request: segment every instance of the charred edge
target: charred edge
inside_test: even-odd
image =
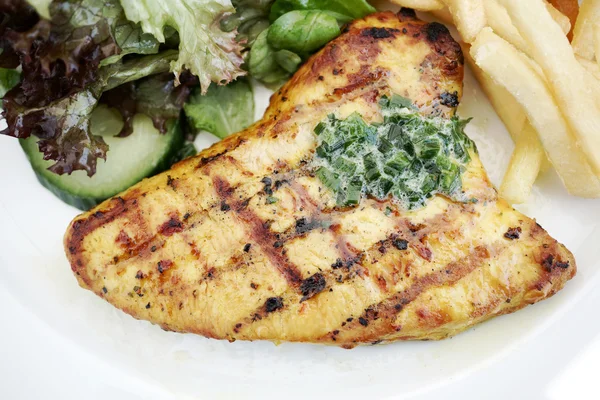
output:
[[[413,301],[422,293],[433,287],[437,286],[452,285],[472,272],[486,260],[490,257],[490,253],[487,247],[483,246],[478,246],[468,255],[457,261],[450,263],[439,271],[431,273],[416,279],[408,288],[376,304],[369,306],[357,320],[351,317],[347,319],[343,329],[348,330],[356,329],[358,324],[366,327],[372,322],[381,319],[385,319],[391,324],[398,313],[402,311],[405,307]],[[370,341],[373,339],[370,335],[361,339],[361,341]],[[333,333],[331,332],[325,336],[330,338]],[[377,335],[380,333],[374,331],[373,335]],[[397,328],[392,326],[392,329],[397,330]]]
[[[416,21],[417,20],[417,16],[415,10],[408,8],[402,7],[398,12],[397,16],[400,22],[412,21]]]
[[[561,261],[553,255],[547,255],[542,261],[541,265],[547,272],[551,272],[555,269],[559,268],[560,269],[567,269],[571,266],[569,261],[564,261],[566,262]]]
[[[200,162],[196,165],[196,169],[202,168],[216,160],[227,153],[234,150],[247,141],[246,139],[240,136],[235,137],[230,137],[219,143],[225,145],[226,149],[214,155],[207,157],[201,157]]]
[[[458,107],[459,103],[459,98],[458,93],[459,92],[455,91],[453,93],[445,92],[440,95],[440,104],[452,108]]]
[[[200,162],[196,165],[196,169],[200,169],[200,168],[204,167],[228,152],[228,150],[224,150],[212,156],[206,157],[202,157],[200,158]]]
[[[86,285],[91,286],[91,282],[84,270],[84,265],[82,253],[83,242],[86,236],[101,226],[110,223],[123,214],[129,211],[130,207],[133,207],[138,204],[136,198],[139,192],[133,189],[129,194],[127,200],[119,196],[108,201],[112,202],[112,208],[101,212],[96,212],[85,219],[77,220],[73,222],[66,240],[66,246],[71,256],[69,259],[71,265],[72,271],[78,275]]]
[[[361,31],[361,36],[365,37],[369,37],[375,39],[382,39],[394,37],[394,35],[400,32],[399,29],[391,28],[372,27],[370,28],[366,28]]]
[[[439,40],[441,36],[451,35],[446,26],[440,23],[436,22],[431,23],[427,24],[425,30],[427,39],[431,42],[435,42]]]
[[[171,187],[175,192],[177,188],[177,179],[174,179],[170,176],[172,175],[167,175],[167,186]]]
[[[422,25],[421,31],[426,38],[432,49],[438,54],[448,58],[445,62],[464,64],[464,59],[461,47],[454,39],[447,28],[443,24],[435,22]]]

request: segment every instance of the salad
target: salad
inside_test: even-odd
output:
[[[221,139],[250,125],[254,116],[253,84],[258,81],[274,89],[285,82],[306,59],[339,34],[346,23],[375,11],[365,0],[148,0],[5,0],[0,3],[0,95],[5,126],[0,132],[19,140],[40,182],[65,202],[82,209],[88,209],[145,178],[168,168],[175,163],[196,153],[193,142],[198,132],[207,131]]]

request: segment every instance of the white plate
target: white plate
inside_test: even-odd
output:
[[[493,393],[504,393],[508,387],[504,376],[475,379],[480,370],[521,371],[528,373],[526,366],[540,361],[526,358],[527,349],[550,349],[555,356],[568,347],[555,334],[548,334],[548,326],[559,326],[564,334],[582,338],[583,331],[600,332],[600,324],[593,318],[574,318],[566,312],[584,307],[580,301],[589,290],[600,286],[600,201],[577,199],[566,194],[554,173],[549,173],[539,181],[529,202],[518,209],[538,220],[551,234],[574,252],[579,268],[577,276],[555,297],[511,315],[496,318],[452,339],[439,342],[409,342],[348,350],[312,345],[210,341],[198,336],[165,332],[147,322],[135,320],[89,292],[79,288],[63,253],[62,238],[66,226],[79,211],[64,204],[38,184],[17,142],[12,138],[0,137],[0,266],[0,304],[5,304],[5,326],[0,332],[0,383],[0,399],[31,398],[37,394],[50,398],[63,394],[69,399],[79,392],[92,399],[249,398],[404,398],[422,394],[465,380],[473,390],[485,380],[501,383]],[[465,81],[465,94],[459,112],[463,117],[474,116],[466,131],[477,143],[482,159],[494,184],[499,183],[513,147],[510,138],[469,71]],[[257,108],[264,109],[269,95],[263,88],[257,91]],[[568,342],[571,349],[583,346],[594,337],[587,334],[581,343]],[[572,327],[561,325],[561,321],[571,321]]]

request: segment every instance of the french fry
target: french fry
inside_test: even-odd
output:
[[[517,204],[524,203],[530,195],[534,183],[538,175],[545,156],[544,150],[541,146],[536,132],[532,125],[527,121],[515,144],[515,148],[512,154],[511,159],[500,188],[500,194],[511,204]]]
[[[600,64],[600,21],[599,21],[595,23],[594,27],[594,31],[595,51],[595,57],[598,64],[599,66]]]
[[[493,81],[475,62],[470,53],[470,46],[463,44],[462,48],[465,59],[473,74],[477,80],[486,96],[490,102],[511,136],[512,140],[516,143],[525,125],[527,118],[526,114],[522,107],[507,89]]]
[[[574,27],[579,13],[579,0],[549,0],[550,4],[569,19],[571,27]],[[569,39],[572,40],[572,31],[569,31],[568,34]]]
[[[485,0],[484,5],[486,13],[487,24],[493,29],[495,33],[522,51],[527,53],[527,43],[524,41],[519,32],[513,24],[509,14],[505,8],[495,0]],[[547,7],[554,20],[560,25],[562,30],[566,34],[570,31],[571,27],[569,19],[559,11],[551,4],[546,2]]]
[[[587,161],[583,153],[572,138],[567,124],[546,83],[529,63],[525,62],[516,48],[497,35],[489,28],[485,28],[480,33],[471,48],[471,54],[478,66],[496,82],[506,88],[523,107],[531,123],[537,132],[549,158],[568,191],[574,195],[585,197],[600,197],[600,181]]]
[[[463,45],[463,52],[468,64],[481,87],[511,136],[515,146],[511,159],[503,180],[500,191],[503,197],[511,204],[519,204],[525,202],[529,196],[534,183],[541,170],[549,167],[546,155],[536,132],[528,121],[524,110],[507,89],[493,81],[474,61],[469,51],[468,45]]]
[[[484,4],[486,15],[488,25],[492,28],[495,33],[512,44],[520,50],[526,52],[526,44],[519,32],[514,26],[508,13],[504,7],[499,4],[497,0],[485,0]]]
[[[438,10],[444,8],[444,4],[439,0],[390,0],[391,2],[400,6],[422,11],[427,11]]]
[[[465,42],[470,43],[475,39],[477,35],[486,25],[486,16],[483,2],[488,0],[443,0],[453,17],[453,20],[460,34]]]
[[[578,18],[574,28],[572,44],[575,53],[589,60],[593,60],[595,51],[594,46],[594,23],[600,21],[600,0],[583,0],[579,12]]]
[[[530,57],[541,66],[544,72],[551,89],[561,109],[578,141],[578,145],[582,149],[594,171],[600,175],[600,109],[596,104],[596,94],[593,87],[589,85],[588,80],[579,78],[587,75],[585,69],[577,62],[570,44],[558,26],[553,20],[540,0],[501,0],[509,13],[513,22],[528,45]]]
[[[586,82],[587,85],[592,88],[597,106],[600,108],[600,65],[597,63],[576,55],[578,61],[585,69],[586,74],[582,77]]]
[[[436,10],[431,10],[430,13],[432,15],[439,20],[445,24],[449,25],[453,25],[454,23],[452,15],[448,9],[448,8],[444,7],[443,8]]]
[[[550,3],[545,0],[546,7],[548,11],[556,23],[560,26],[562,30],[565,35],[569,35],[572,25],[570,19],[559,10]]]
[[[594,62],[579,56],[576,57],[580,64],[593,76],[600,82],[600,65]]]

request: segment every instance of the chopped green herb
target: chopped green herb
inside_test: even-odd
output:
[[[266,199],[266,203],[269,204],[274,204],[274,203],[278,202],[278,198],[277,197],[269,196]]]
[[[380,101],[384,122],[379,124],[367,124],[359,114],[355,113],[343,120],[330,115],[315,127],[318,143],[315,160],[316,174],[326,187],[335,193],[339,207],[357,205],[364,194],[380,199],[385,199],[391,195],[409,209],[424,205],[426,200],[439,193],[455,198],[461,197],[462,180],[461,175],[470,159],[469,150],[476,151],[474,144],[464,133],[464,128],[469,121],[456,118],[426,117],[419,115],[408,99],[399,96],[383,97]]]
[[[316,175],[323,183],[323,184],[334,192],[338,192],[340,189],[340,183],[339,176],[335,173],[328,169],[323,167],[322,167],[316,171]]]

